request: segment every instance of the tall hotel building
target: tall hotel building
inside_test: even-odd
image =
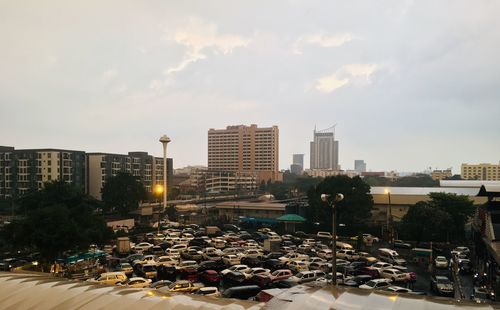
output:
[[[138,178],[145,188],[147,192],[152,193],[155,185],[159,184],[163,185],[163,158],[151,156],[146,152],[129,152],[128,155],[122,154],[96,153],[86,153],[86,192],[97,199],[101,199],[101,192],[107,178],[115,176],[120,172],[126,172]],[[172,158],[167,158],[167,185],[169,189],[173,179],[173,162]]]
[[[210,129],[208,132],[208,167],[209,171],[221,171],[243,173],[251,174],[256,176],[258,181],[282,181],[282,175],[279,171],[279,131],[277,126],[265,128],[259,128],[254,124],[247,126],[241,125],[233,126],[229,126],[225,129]]]
[[[335,140],[335,135],[334,126],[317,132],[315,128],[313,135],[313,140],[310,144],[310,169],[313,170],[341,170],[338,163],[339,145],[338,141]]]
[[[43,189],[44,183],[57,180],[62,180],[79,188],[83,191],[85,190],[85,152],[81,151],[54,149],[19,149],[17,150],[13,147],[0,146],[0,199],[17,198],[33,190]]]
[[[481,163],[479,164],[461,164],[461,178],[467,180],[472,180],[495,181],[500,181],[500,164]]]

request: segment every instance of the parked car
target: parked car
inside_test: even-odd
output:
[[[122,272],[106,272],[88,280],[86,281],[92,282],[96,282],[102,284],[113,285],[125,282],[127,279],[126,273]]]
[[[293,271],[296,272],[308,271],[309,270],[308,266],[305,262],[301,261],[292,261],[287,264],[287,266],[288,268]]]
[[[178,260],[171,256],[162,256],[157,259],[157,265],[160,266],[176,266],[179,262]]]
[[[154,264],[145,264],[138,268],[137,273],[138,276],[148,279],[156,279],[157,277],[157,272],[156,265]]]
[[[241,263],[249,266],[250,267],[260,267],[262,263],[262,262],[259,258],[255,257],[244,257],[240,259]]]
[[[381,289],[390,286],[392,280],[388,279],[380,278],[382,279],[373,279],[369,281],[364,284],[359,286],[359,288],[364,289]]]
[[[351,287],[359,287],[359,286],[364,284],[373,279],[370,275],[362,274],[363,275],[358,275],[347,280],[343,283],[345,285]]]
[[[320,271],[303,271],[305,272],[300,272],[296,274],[296,275],[289,278],[289,280],[300,284],[309,282],[314,281],[319,278],[321,277],[325,277],[326,275],[324,272]]]
[[[129,280],[126,284],[127,287],[138,288],[144,288],[149,286],[152,282],[152,280],[151,279],[147,279],[140,277],[132,277],[134,278],[130,278]]]
[[[388,269],[382,269],[380,273],[380,275],[384,278],[393,280],[392,281],[392,282],[401,281],[406,281],[407,279],[407,275],[404,273],[396,269],[390,268],[386,268]]]
[[[213,270],[206,270],[204,271],[203,271],[198,274],[198,278],[201,282],[210,284],[214,284],[218,285],[222,278],[217,271]]]
[[[166,280],[161,280],[151,283],[149,287],[154,289],[158,289],[163,287],[167,287],[172,284],[172,281]]]
[[[206,270],[214,270],[218,271],[218,272],[223,270],[226,269],[226,265],[221,261],[203,261],[199,263],[198,271],[200,272]]]
[[[274,271],[280,269],[285,269],[286,265],[279,260],[277,259],[268,259],[262,263],[262,267],[265,268],[269,269],[272,271]]]
[[[191,268],[197,270],[198,268],[199,267],[197,262],[193,260],[184,260],[186,261],[181,261],[176,267],[177,270],[180,271]]]
[[[185,280],[180,280],[173,283],[169,286],[169,291],[172,292],[187,292],[189,293],[197,291],[199,288],[199,286],[195,286],[194,284],[189,281]]]
[[[212,297],[220,297],[220,293],[217,287],[201,287],[194,293],[197,295]]]
[[[379,269],[378,269],[371,267],[363,267],[361,268],[360,268],[355,272],[359,275],[367,275],[373,278],[377,278],[380,277]]]
[[[397,286],[392,286],[392,285],[388,287],[383,290],[394,293],[411,293],[412,291],[411,289],[403,287]]]
[[[221,271],[221,274],[224,275],[230,272],[236,271],[240,272],[244,272],[250,270],[250,268],[246,265],[235,265]]]
[[[247,282],[247,278],[246,278],[244,273],[237,271],[232,271],[225,273],[223,276],[223,285],[226,287],[230,287],[243,285]]]
[[[377,262],[379,260],[373,256],[369,253],[365,252],[358,252],[359,258],[359,260],[364,262],[368,265],[371,265]]]
[[[448,268],[448,264],[449,265],[447,258],[443,256],[437,256],[434,261],[436,269],[437,268]]]
[[[394,248],[400,248],[411,249],[412,247],[413,246],[409,243],[407,243],[401,240],[394,240]]]
[[[465,254],[463,255],[469,256],[470,254],[470,249],[467,247],[455,247],[451,252],[452,255]]]
[[[246,279],[250,279],[253,275],[260,274],[265,274],[269,275],[271,270],[262,268],[258,267],[255,267],[257,268],[252,268],[248,270],[244,271],[243,272],[246,278]]]
[[[340,250],[336,252],[336,257],[339,258],[351,261],[359,259],[359,255],[353,250]]]
[[[241,259],[236,255],[223,255],[222,258],[223,263],[230,266],[232,265],[236,265],[241,264]]]
[[[116,270],[116,271],[120,272],[120,271],[125,273],[127,277],[129,277],[133,274],[133,270],[132,266],[128,263],[121,263],[117,265]]]
[[[319,231],[321,232],[317,232],[316,236],[319,238],[327,239],[332,240],[333,238],[332,234],[329,232]]]
[[[233,287],[228,289],[223,292],[222,296],[226,298],[235,298],[245,300],[256,296],[261,290],[260,286],[254,285],[246,285],[248,286],[243,286]]]
[[[277,281],[287,279],[293,276],[293,274],[291,270],[287,269],[278,269],[280,270],[275,270],[275,271],[271,273],[269,277],[270,277],[271,281]]]
[[[453,284],[448,277],[444,276],[439,276],[435,275],[437,276],[432,276],[430,282],[430,286],[431,290],[439,295],[446,296],[453,296],[454,294],[454,286]]]

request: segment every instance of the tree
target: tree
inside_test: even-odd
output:
[[[170,221],[177,221],[178,215],[178,213],[174,205],[169,205],[166,210],[166,214],[167,214],[169,222]]]
[[[473,202],[467,197],[469,196],[444,193],[430,193],[430,201],[422,201],[410,207],[409,211],[402,219],[400,226],[400,231],[403,237],[411,240],[422,241],[438,241],[463,240],[465,237],[465,224],[470,217],[474,214],[474,210]]]
[[[138,208],[139,202],[147,198],[147,193],[142,183],[135,177],[128,173],[120,172],[116,176],[108,178],[102,190],[102,199],[105,205],[107,211],[115,211],[123,215],[129,214],[127,213]]]
[[[373,204],[373,200],[370,194],[370,187],[359,177],[352,178],[345,176],[334,176],[326,178],[315,187],[310,189],[308,193],[309,206],[307,216],[309,224],[318,223],[320,229],[330,231],[332,226],[332,210],[325,202],[321,201],[321,194],[329,194],[333,196],[337,193],[342,193],[345,198],[336,204],[338,223],[346,224],[346,231],[348,231],[356,233],[371,216],[371,211]]]
[[[10,241],[12,246],[16,249],[28,249],[40,252],[42,259],[48,262],[60,257],[64,251],[79,251],[87,249],[91,243],[103,244],[111,238],[112,232],[101,218],[94,214],[101,204],[94,199],[81,193],[76,189],[63,182],[46,183],[45,189],[20,199],[19,203],[27,214],[23,219],[19,219],[6,226],[3,232],[5,239]]]

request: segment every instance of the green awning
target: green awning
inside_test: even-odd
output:
[[[277,219],[278,221],[285,222],[304,222],[307,220],[301,216],[300,216],[296,214],[287,214],[278,218]]]

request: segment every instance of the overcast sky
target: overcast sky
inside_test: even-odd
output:
[[[309,164],[309,145],[315,125],[320,129],[336,124],[336,136],[340,144],[340,163],[343,169],[352,169],[354,159],[365,159],[369,170],[421,171],[427,168],[452,168],[459,174],[460,163],[499,162],[500,155],[500,0],[403,1],[233,1],[37,1],[0,1],[0,144],[24,148],[51,147],[117,153],[140,150],[160,156],[162,151],[158,138],[163,134],[170,135],[169,155],[173,157],[175,167],[207,163],[207,129],[239,124],[278,125],[280,130],[280,168],[288,168],[294,153],[305,153],[306,168]]]

